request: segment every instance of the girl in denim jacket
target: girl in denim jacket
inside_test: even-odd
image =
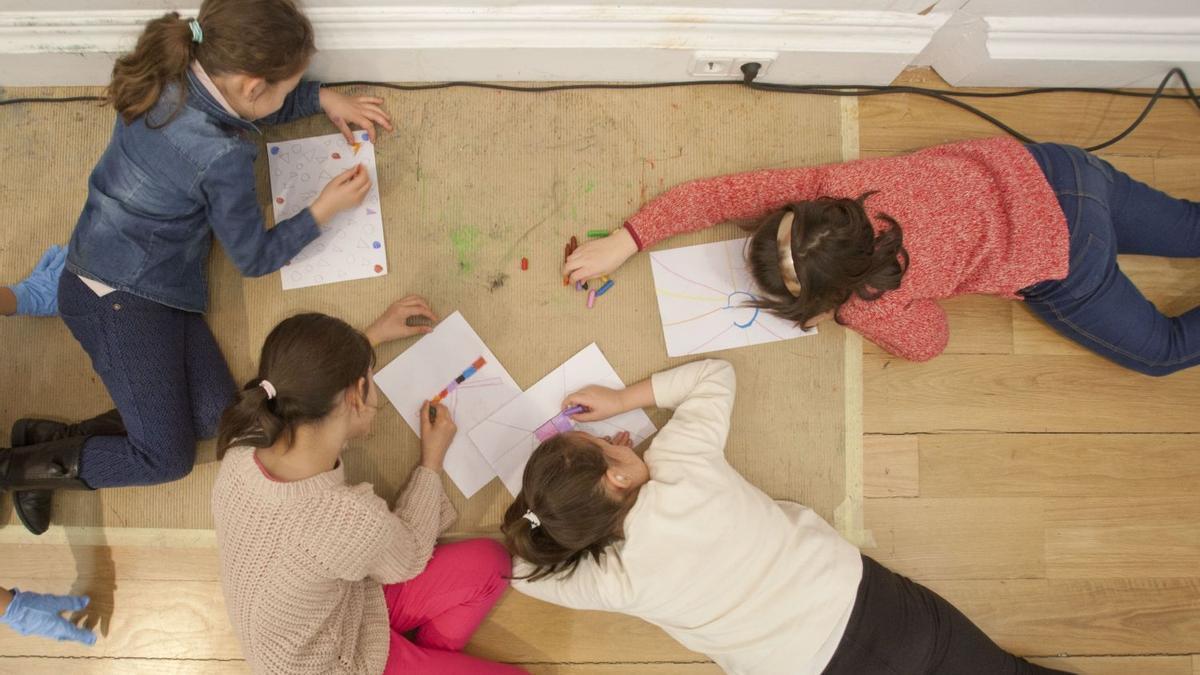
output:
[[[392,129],[380,99],[347,97],[300,79],[315,51],[312,26],[291,0],[205,0],[195,20],[170,13],[148,23],[133,52],[118,58],[107,94],[118,113],[110,143],[90,176],[87,198],[73,235],[58,291],[60,314],[88,354],[117,408],[81,424],[65,425],[43,420],[19,420],[13,428],[11,450],[0,451],[0,487],[14,492],[14,507],[26,527],[39,534],[49,526],[52,489],[82,489],[163,483],[188,475],[194,463],[196,440],[214,435],[222,411],[233,399],[236,385],[203,316],[207,303],[206,266],[213,233],[244,275],[259,276],[277,271],[319,235],[321,226],[340,211],[359,205],[371,185],[359,166],[332,179],[309,208],[267,230],[257,200],[253,167],[263,124],[282,123],[324,111],[350,140],[349,123],[366,129],[374,141],[374,123]]]

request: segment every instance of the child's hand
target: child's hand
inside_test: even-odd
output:
[[[421,434],[421,458],[420,465],[437,472],[442,471],[445,455],[456,433],[457,428],[448,409],[444,405],[431,403],[427,401],[420,410]],[[433,422],[429,419],[431,409],[436,411]]]
[[[420,334],[432,332],[433,328],[432,324],[439,320],[437,316],[431,309],[425,299],[417,295],[410,295],[392,303],[366,330],[365,334],[373,346],[393,340]],[[413,317],[424,317],[429,321],[408,321]]]
[[[628,431],[622,431],[614,435],[604,437],[608,442],[616,445],[620,445],[631,448],[633,447],[633,439]]]
[[[311,212],[318,225],[324,226],[338,213],[359,206],[371,188],[371,182],[368,171],[359,163],[354,167],[334,177],[325,187],[310,207]]]
[[[568,396],[563,402],[563,410],[576,406],[583,406],[586,410],[571,417],[575,420],[585,422],[603,420],[626,411],[624,407],[620,391],[615,390],[593,384]]]
[[[347,142],[352,144],[355,142],[349,125],[353,124],[367,131],[370,140],[373,144],[376,138],[374,122],[391,132],[393,129],[389,116],[382,110],[383,99],[372,97],[349,97],[330,89],[322,88],[319,95],[321,107],[336,127],[341,131]]]
[[[567,259],[563,267],[563,275],[568,276],[571,282],[584,281],[612,273],[638,250],[635,242],[627,230],[622,227],[605,238],[593,240],[580,245]]]

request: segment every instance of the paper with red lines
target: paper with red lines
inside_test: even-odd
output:
[[[447,395],[441,402],[450,410],[458,430],[445,459],[445,471],[466,497],[471,496],[497,475],[468,433],[475,426],[520,394],[521,390],[499,361],[461,314],[457,311],[441,321],[434,329],[375,374],[374,380],[413,431],[420,435],[419,411],[424,402],[433,398],[482,355],[485,364]]]
[[[813,335],[817,329],[802,330],[793,323],[745,304],[757,297],[760,292],[745,265],[743,253],[747,239],[739,239],[652,252],[650,258],[661,320],[668,355],[672,357],[692,355]]]
[[[337,134],[268,143],[268,160],[275,222],[291,217],[310,205],[333,177],[361,163],[373,184],[360,206],[335,215],[322,229],[321,235],[307,246],[280,270],[284,290],[385,275],[388,270],[374,149],[365,131],[354,131],[355,144],[348,144],[341,134]]]
[[[514,496],[520,491],[525,464],[540,442],[535,434],[540,427],[560,413],[566,396],[588,385],[599,385],[620,390],[625,386],[594,342],[578,353],[470,430],[470,436],[506,487]],[[610,436],[623,431],[629,432],[636,446],[657,431],[644,411],[637,409],[597,422],[574,422],[574,428],[599,436]]]

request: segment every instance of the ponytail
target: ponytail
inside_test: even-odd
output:
[[[886,213],[876,213],[875,218],[889,226],[877,235],[864,203],[874,192],[868,192],[856,199],[825,197],[789,205],[783,210],[770,215],[756,225],[748,243],[746,254],[748,269],[765,296],[751,304],[802,325],[829,310],[835,310],[854,296],[867,301],[876,300],[888,291],[898,288],[909,265],[908,251],[903,247],[903,233],[900,224]],[[792,224],[791,254],[801,292],[796,296],[788,289],[780,269],[780,253],[777,238],[779,226],[788,210],[795,214]]]
[[[633,504],[634,495],[623,501],[616,501],[608,494],[603,482],[608,465],[601,447],[581,433],[559,434],[541,443],[531,456],[524,471],[521,491],[507,510],[501,527],[507,548],[511,554],[534,565],[535,569],[523,579],[534,581],[560,573],[570,575],[582,560],[588,557],[598,561],[608,547],[621,539],[624,518]]]
[[[133,51],[118,58],[114,65],[112,79],[106,93],[108,101],[114,106],[126,124],[149,112],[157,102],[166,87],[172,83],[179,84],[180,99],[178,104],[182,106],[185,89],[182,85],[193,56],[192,32],[187,22],[175,11],[148,22]]]
[[[268,336],[262,349],[258,376],[248,382],[231,405],[223,413],[218,431],[217,452],[220,458],[232,446],[270,447],[280,441],[290,445],[297,425],[320,421],[337,407],[339,395],[363,379],[370,388],[370,374],[375,362],[375,353],[366,337],[343,321],[323,314],[307,313],[288,318],[275,327]],[[364,398],[370,389],[361,392]]]
[[[292,0],[205,0],[195,19],[183,18],[175,11],[148,22],[133,51],[117,58],[106,96],[127,125],[150,112],[170,85],[178,85],[178,99],[166,119],[147,121],[153,127],[165,125],[178,113],[186,99],[186,75],[192,61],[197,60],[209,76],[237,73],[263,78],[269,85],[303,72],[316,49],[312,26]],[[193,34],[192,21],[198,26]]]

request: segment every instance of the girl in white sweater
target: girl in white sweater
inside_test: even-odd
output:
[[[790,675],[805,673],[1049,673],[1001,650],[957,610],[933,592],[891,572],[866,557],[811,510],[791,502],[775,501],[749,483],[726,462],[723,453],[734,400],[735,374],[727,361],[707,360],[679,366],[620,391],[591,386],[568,397],[563,407],[584,406],[579,421],[599,420],[640,407],[676,408],[674,414],[640,458],[624,438],[605,439],[574,431],[547,440],[535,451],[525,469],[522,490],[504,517],[505,542],[515,557],[513,587],[528,595],[571,608],[613,611],[633,615],[659,626],[685,646],[709,656],[727,672]]]

